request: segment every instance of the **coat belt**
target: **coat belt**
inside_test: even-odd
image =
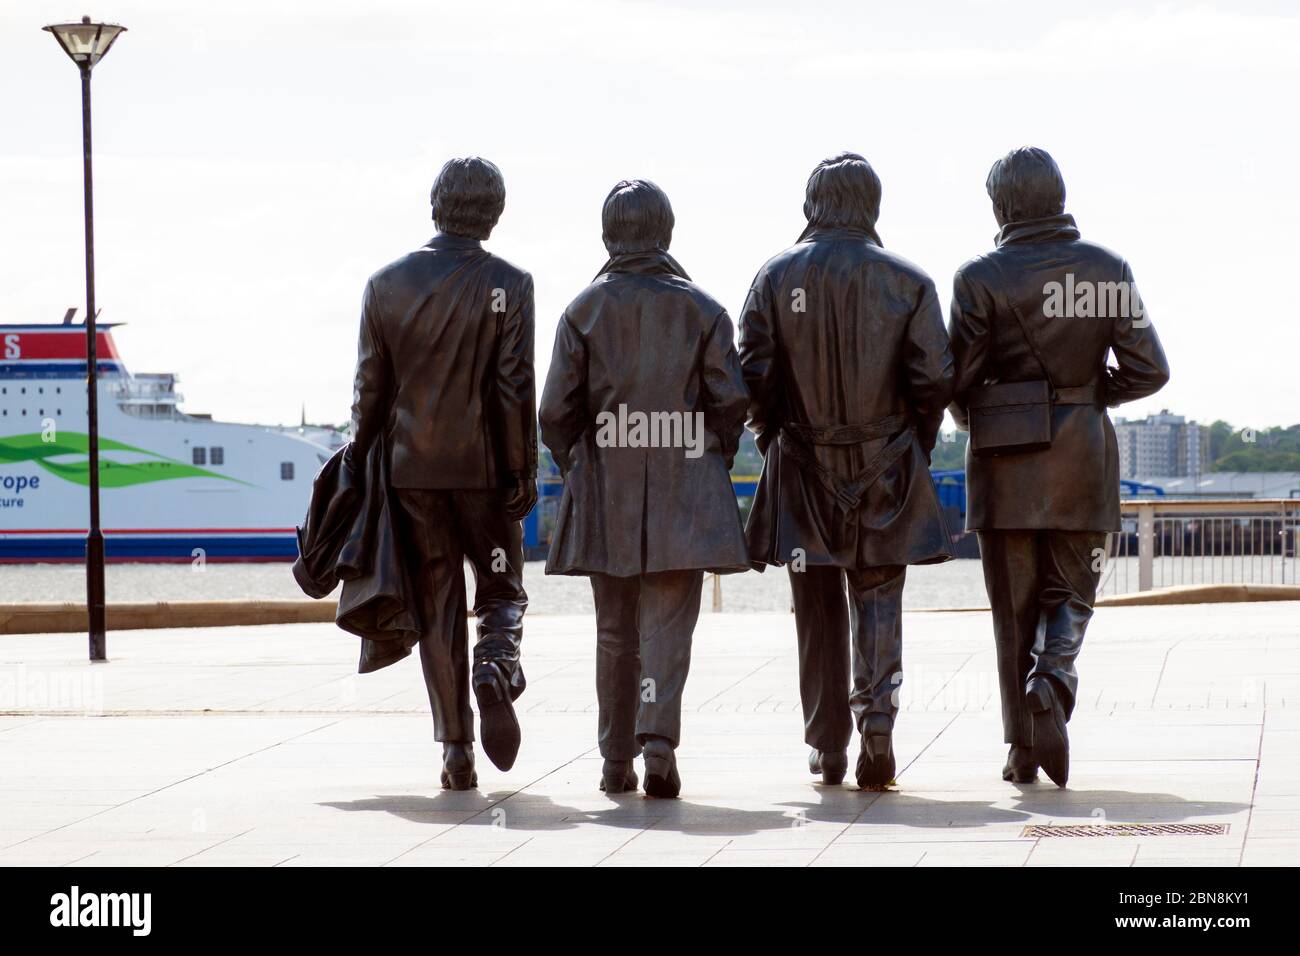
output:
[[[1098,398],[1099,391],[1097,382],[1094,382],[1084,386],[1066,387],[1057,388],[1052,397],[1052,405],[1099,405]]]
[[[796,440],[815,445],[856,445],[870,440],[894,436],[907,425],[907,420],[904,416],[898,415],[879,419],[865,424],[817,426],[799,422],[786,422],[781,425],[782,431],[790,433]]]
[[[779,438],[781,452],[801,467],[811,472],[846,513],[859,505],[863,496],[875,481],[911,447],[916,432],[902,416],[893,416],[860,425],[830,426],[815,426],[794,422],[782,423]],[[847,478],[819,462],[808,445],[851,446],[891,435],[895,436],[855,475]]]

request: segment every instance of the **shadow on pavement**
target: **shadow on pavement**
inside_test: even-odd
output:
[[[1174,794],[1108,790],[1060,790],[1049,785],[1018,787],[1017,809],[1056,819],[1072,819],[1089,818],[1100,824],[1104,822],[1151,823],[1181,823],[1195,817],[1219,817],[1230,816],[1249,810],[1249,804],[1190,800]]]
[[[996,806],[993,802],[930,799],[896,791],[881,793],[860,791],[851,787],[814,787],[818,800],[781,803],[782,809],[751,809],[695,803],[685,799],[654,800],[637,793],[607,797],[609,807],[595,810],[565,806],[545,796],[523,792],[444,791],[432,796],[392,795],[320,804],[343,811],[388,813],[411,822],[435,825],[497,826],[517,830],[564,830],[593,825],[635,830],[650,828],[716,836],[739,836],[798,827],[810,823],[903,826],[941,830],[1032,822],[1035,817],[1103,822],[1176,823],[1195,817],[1227,817],[1249,809],[1245,803],[1189,801],[1172,794],[1117,791],[1059,790],[1043,784],[1015,787],[1015,807]]]

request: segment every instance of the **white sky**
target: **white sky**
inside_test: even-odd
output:
[[[1300,81],[1300,12],[1293,3],[1154,4],[1005,2],[963,3],[494,2],[83,2],[22,0],[0,9],[0,323],[59,320],[68,305],[83,306],[79,91],[76,70],[40,25],[88,13],[129,27],[94,75],[98,300],[132,369],[180,373],[188,410],[259,422],[296,422],[302,402],[315,422],[347,419],[361,288],[370,272],[432,236],[427,197],[434,172],[448,156],[477,153],[496,161],[507,177],[507,211],[487,246],[535,275],[539,379],[545,372],[557,317],[603,261],[599,203],[618,178],[651,177],[667,190],[678,218],[673,253],[735,316],[758,265],[798,237],[805,177],[820,158],[845,148],[864,153],[883,179],[882,240],[933,275],[946,306],[953,269],[990,245],[996,228],[982,184],[990,163],[1011,147],[1028,143],[1050,149],[1066,176],[1068,204],[1084,235],[1127,255],[1173,366],[1173,381],[1159,396],[1119,412],[1133,417],[1166,407],[1193,417],[1260,426],[1300,422],[1299,339],[1289,284],[1300,261],[1300,172],[1296,104]]]

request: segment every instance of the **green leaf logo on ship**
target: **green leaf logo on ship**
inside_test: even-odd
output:
[[[72,461],[55,461],[59,456],[88,456],[88,436],[84,433],[60,432],[57,441],[46,441],[40,433],[0,437],[0,465],[27,462],[33,463],[59,478],[82,485],[89,483],[89,462],[87,457]],[[144,449],[101,437],[100,450],[132,453],[148,456],[150,461],[119,462],[100,457],[99,480],[103,488],[120,488],[161,481],[186,478],[211,478],[243,484],[249,484],[235,478],[162,456]]]

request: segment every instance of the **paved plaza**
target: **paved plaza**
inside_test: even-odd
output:
[[[84,635],[0,636],[0,863],[8,865],[497,865],[1212,865],[1293,864],[1300,861],[1300,602],[1099,609],[1081,659],[1081,697],[1071,726],[1073,758],[1070,789],[1005,783],[989,614],[909,612],[904,624],[906,677],[896,735],[898,789],[880,794],[820,785],[806,772],[791,615],[703,613],[686,694],[680,800],[600,794],[594,707],[594,621],[589,615],[529,617],[524,658],[530,687],[520,703],[524,745],[511,773],[495,771],[480,752],[478,792],[450,793],[438,789],[439,755],[415,658],[373,675],[355,675],[356,640],[327,624],[110,633],[110,665],[85,664]],[[1223,832],[1053,836],[1026,828],[1055,824],[1100,826],[1120,823],[1210,825]]]

